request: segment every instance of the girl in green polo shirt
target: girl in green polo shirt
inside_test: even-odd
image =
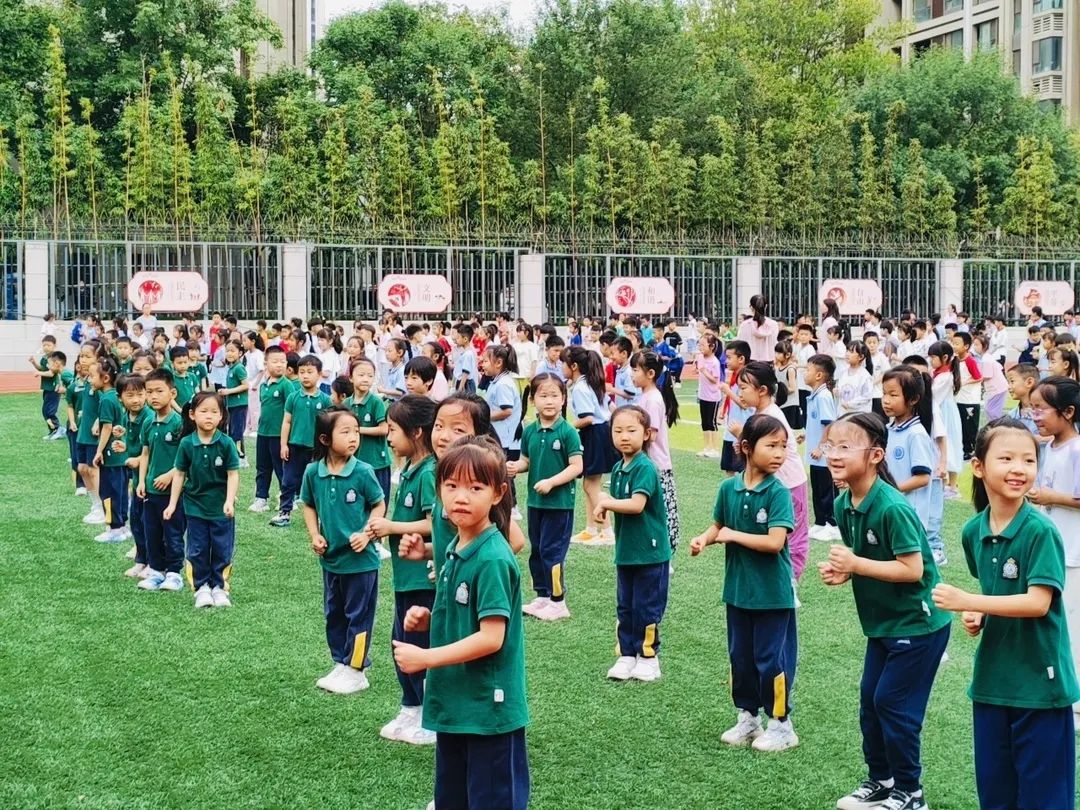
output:
[[[964,525],[962,541],[970,572],[979,579],[982,594],[972,594],[950,585],[939,583],[932,593],[937,607],[962,613],[964,630],[972,637],[980,636],[969,694],[973,701],[975,772],[980,805],[985,808],[1072,808],[1075,800],[1075,743],[1072,705],[1080,696],[1072,660],[1063,593],[1066,575],[1063,539],[1051,520],[1025,500],[1035,484],[1039,468],[1038,442],[1021,421],[1005,417],[991,422],[978,433],[972,462],[974,505],[979,512]]]

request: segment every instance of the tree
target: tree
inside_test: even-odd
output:
[[[55,239],[61,221],[69,223],[71,214],[68,184],[70,176],[70,98],[67,85],[67,74],[63,48],[59,29],[52,24],[49,28],[49,52],[44,94],[47,107],[51,147],[50,164],[52,192],[52,211],[53,233]]]
[[[742,174],[738,167],[737,140],[731,124],[723,116],[715,115],[708,119],[709,128],[715,139],[715,150],[702,157],[699,168],[700,198],[698,208],[698,218],[709,226],[731,227],[741,224],[742,211],[741,202],[742,190],[740,185]]]
[[[1062,213],[1054,197],[1054,191],[1059,179],[1053,159],[1053,148],[1048,141],[1031,136],[1019,138],[1015,168],[1010,185],[1005,189],[1002,214],[1006,229],[1015,234],[1032,238],[1037,249],[1040,243],[1056,234]]]
[[[930,229],[930,192],[925,164],[922,155],[922,148],[918,139],[913,139],[908,145],[904,175],[901,187],[901,201],[900,208],[902,228],[907,235],[920,238],[924,238]]]

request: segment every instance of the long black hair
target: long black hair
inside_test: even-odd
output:
[[[665,374],[665,365],[659,355],[649,349],[635,353],[630,360],[630,365],[634,368],[641,368],[647,372],[652,372],[663,399],[665,410],[665,417],[669,427],[673,426],[678,422],[679,414],[679,407],[670,374]]]
[[[941,360],[943,364],[948,366],[953,376],[953,389],[954,395],[960,391],[961,385],[960,365],[959,360],[951,344],[945,341],[936,341],[929,348],[927,352],[928,356],[937,357]]]
[[[540,386],[545,383],[553,383],[557,385],[563,397],[562,415],[565,418],[569,398],[565,382],[560,376],[550,372],[542,372],[535,375],[530,381],[526,388],[522,398],[522,416],[523,422],[527,412],[529,403]]]
[[[759,327],[766,321],[766,312],[768,305],[768,300],[764,295],[756,294],[750,298],[750,306],[753,313],[752,318]]]
[[[421,445],[429,455],[433,452],[431,437],[437,407],[436,403],[426,396],[414,395],[405,395],[390,405],[387,414],[387,418],[395,423],[409,436],[410,440]]]
[[[359,428],[359,418],[350,408],[344,405],[338,405],[319,411],[316,416],[313,454],[312,457],[315,462],[322,461],[328,458],[331,446],[333,432],[337,422],[342,418],[352,418]]]
[[[182,423],[181,438],[196,432],[197,428],[194,422],[194,413],[198,406],[208,399],[214,399],[222,416],[217,429],[227,434],[228,428],[229,416],[224,396],[215,391],[199,391],[182,409]]]
[[[603,404],[606,393],[606,382],[602,362],[598,353],[580,346],[567,346],[561,354],[561,361],[569,366],[577,366],[589,386],[595,394],[599,403]]]

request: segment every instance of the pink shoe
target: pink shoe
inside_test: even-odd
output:
[[[570,618],[571,614],[564,600],[559,602],[552,601],[541,610],[535,614],[535,617],[543,621],[556,621]]]
[[[524,614],[536,617],[541,612],[550,604],[550,599],[547,597],[538,597],[522,607],[522,611]]]

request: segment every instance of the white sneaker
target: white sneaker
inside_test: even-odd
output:
[[[74,494],[77,496],[87,496],[88,493],[86,487],[77,487]]]
[[[197,608],[207,608],[213,606],[213,598],[209,584],[205,584],[196,591],[193,605]]]
[[[542,608],[537,610],[534,617],[543,621],[556,621],[570,618],[571,614],[564,600],[560,601],[550,601]]]
[[[632,679],[644,682],[652,682],[658,680],[661,676],[659,661],[657,657],[643,657],[639,656],[636,660],[636,664],[631,672]]]
[[[823,534],[822,539],[829,542],[840,542],[842,539],[842,535],[837,525],[827,525]]]
[[[799,740],[794,731],[790,718],[782,721],[771,718],[764,733],[752,742],[752,749],[763,752],[778,752],[799,746]]]
[[[637,659],[633,656],[620,656],[612,667],[607,672],[607,678],[620,681],[625,681],[630,679],[633,671],[637,663]]]
[[[137,586],[140,589],[152,591],[160,590],[165,579],[165,575],[153,569],[147,568],[143,572],[143,577]]]
[[[255,498],[251,505],[249,506],[248,511],[259,513],[269,511],[269,505],[267,499],[261,498]]]
[[[426,810],[436,810],[435,803],[433,799],[427,806]]]
[[[126,559],[134,560],[137,556],[137,550],[135,545],[124,554]]]
[[[419,746],[434,745],[436,741],[436,733],[422,727],[422,713],[418,711],[410,725],[400,730],[397,739],[402,742]]]
[[[167,591],[180,591],[184,588],[183,580],[180,574],[176,572],[167,572],[159,589]]]
[[[522,612],[527,615],[535,616],[550,603],[550,598],[537,596],[537,597],[522,607]]]
[[[123,542],[127,539],[124,527],[114,529],[110,529],[94,537],[96,543],[108,543],[110,544]]]
[[[511,516],[512,520],[516,522],[520,522],[523,518],[521,511],[515,506],[512,510]]]
[[[129,526],[125,525],[119,529],[120,540],[123,541],[133,540],[133,534]]]
[[[744,710],[739,710],[737,724],[721,734],[721,742],[727,745],[735,747],[745,747],[751,744],[764,733],[759,716],[751,714]]]
[[[385,547],[381,542],[376,542],[375,545],[377,551],[379,555],[380,560],[384,560],[389,559],[393,556],[390,550]]]
[[[132,578],[140,578],[140,575],[146,570],[147,566],[144,564],[136,564],[124,572],[124,576]]]
[[[241,457],[239,460],[239,465],[238,465],[240,469],[246,469],[250,467],[250,463],[246,457]]]
[[[821,541],[825,539],[824,535],[828,526],[815,524],[810,527],[808,531],[808,536],[810,540]]]
[[[403,706],[396,717],[380,729],[380,736],[389,740],[398,740],[403,730],[413,724],[415,718],[419,718],[419,707],[405,707]]]
[[[352,694],[369,688],[369,681],[363,672],[346,665],[340,665],[336,673],[329,676],[322,688],[329,692],[337,694]]]
[[[221,587],[214,587],[211,591],[213,607],[231,607],[232,605],[228,591]]]
[[[318,688],[327,689],[327,685],[335,678],[341,669],[347,665],[339,663],[335,663],[334,667],[324,676],[316,680],[315,684]]]
[[[615,539],[613,527],[609,526],[603,529],[600,534],[596,535],[596,539],[593,541],[593,545],[604,546],[610,546],[615,544]]]
[[[103,508],[96,506],[83,518],[83,524],[96,525],[102,525],[106,523],[106,520]]]

